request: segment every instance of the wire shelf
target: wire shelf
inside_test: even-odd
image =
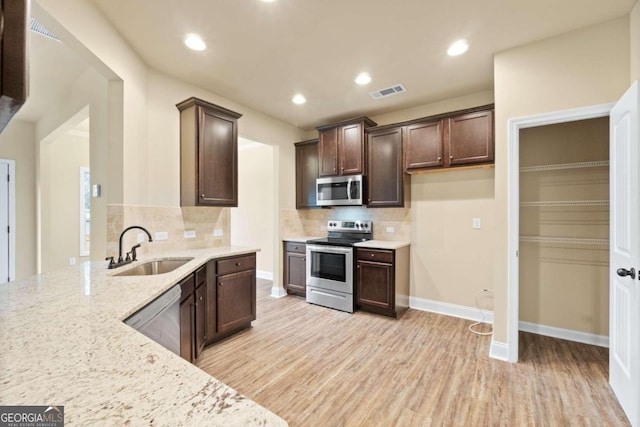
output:
[[[563,170],[584,168],[607,167],[609,166],[609,160],[603,160],[601,161],[580,162],[574,163],[552,164],[548,165],[528,166],[520,168],[520,172],[534,172],[556,170]]]
[[[609,200],[566,200],[564,201],[537,201],[521,202],[519,206],[526,207],[562,207],[585,206],[609,206]]]
[[[555,237],[533,236],[520,236],[520,242],[541,243],[548,243],[561,244],[578,245],[601,246],[609,246],[609,239],[585,238]]]

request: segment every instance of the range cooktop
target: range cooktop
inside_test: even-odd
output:
[[[329,220],[327,226],[328,236],[324,238],[314,239],[307,241],[308,244],[312,244],[332,246],[339,246],[348,247],[352,246],[356,243],[366,241],[372,239],[372,230],[373,226],[372,221],[364,220],[347,221],[339,220]]]

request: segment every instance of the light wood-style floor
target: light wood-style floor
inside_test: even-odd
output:
[[[524,333],[520,335],[520,362],[514,365],[488,358],[490,337],[473,335],[467,331],[468,321],[414,310],[410,310],[399,320],[361,312],[350,314],[308,304],[303,299],[290,296],[276,300],[269,296],[271,282],[258,281],[257,319],[251,328],[205,350],[198,363],[202,369],[282,417],[292,426],[625,426],[630,425],[607,384],[608,366],[608,349]]]

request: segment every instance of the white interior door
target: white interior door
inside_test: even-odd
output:
[[[639,130],[638,115],[640,103],[637,80],[613,108],[610,115],[610,311],[610,353],[609,362],[610,384],[632,425],[640,427],[640,375],[639,371],[640,311],[639,293],[640,289],[639,274],[640,261],[638,239],[639,202],[638,193],[640,186],[638,180],[638,167],[640,163],[638,156]]]

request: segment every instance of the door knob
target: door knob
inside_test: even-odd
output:
[[[632,279],[635,279],[635,275],[636,273],[634,268],[632,268],[629,270],[623,268],[619,268],[618,270],[617,268],[617,274],[622,277],[629,276],[631,276]]]

